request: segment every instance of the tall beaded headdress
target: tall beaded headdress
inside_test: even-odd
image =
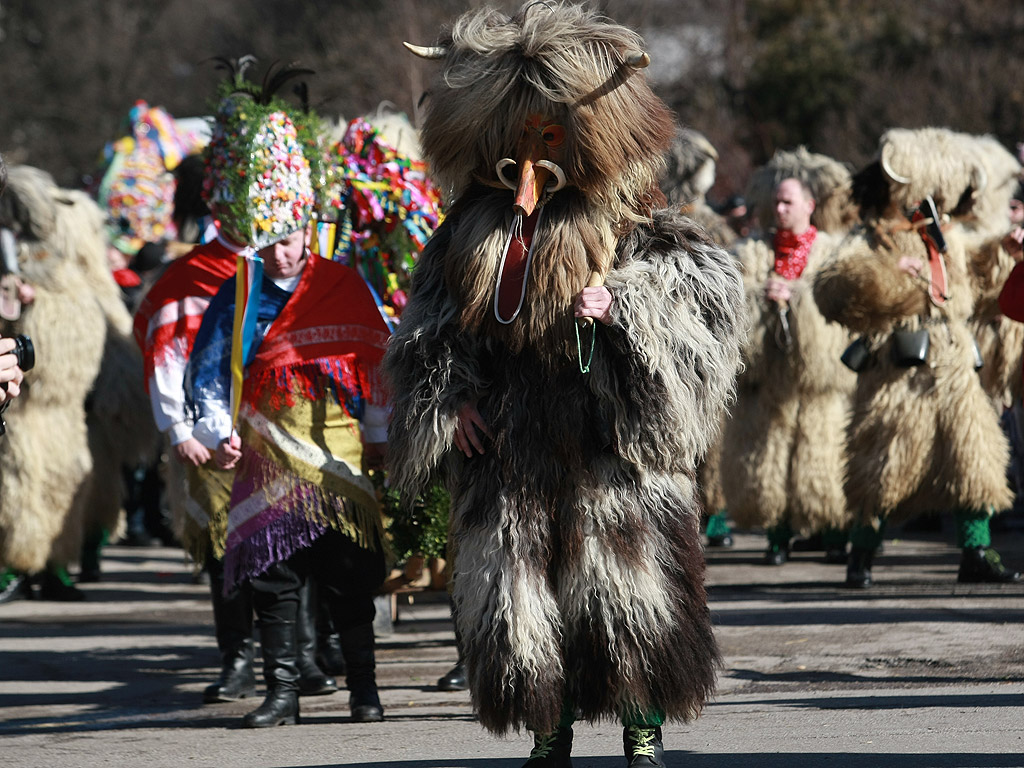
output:
[[[218,57],[220,64],[231,72],[231,78],[221,86],[221,97],[215,113],[211,139],[204,152],[206,167],[204,197],[220,224],[221,232],[231,239],[258,249],[272,244],[307,225],[312,214],[315,195],[314,183],[322,174],[322,152],[319,145],[318,119],[309,109],[299,110],[274,95],[285,82],[313,72],[296,66],[269,67],[261,85],[245,80],[245,72],[256,60],[248,55],[234,62]]]

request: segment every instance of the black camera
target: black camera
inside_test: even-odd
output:
[[[29,336],[22,334],[14,337],[15,347],[9,354],[16,355],[18,367],[24,372],[33,368],[35,363],[35,353],[34,346]],[[10,403],[10,398],[0,405],[0,415],[6,410]],[[6,433],[6,425],[2,418],[0,418],[0,436]],[[7,391],[7,382],[0,382],[0,387]]]
[[[23,334],[14,337],[15,347],[10,353],[16,355],[18,362],[18,366],[24,372],[33,368],[35,363],[35,353],[34,346],[30,337]]]

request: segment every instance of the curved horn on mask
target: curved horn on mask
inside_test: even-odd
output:
[[[901,184],[909,184],[911,179],[895,172],[890,165],[887,155],[890,149],[890,145],[886,144],[882,149],[880,161],[884,174],[894,181]]]
[[[650,57],[648,53],[641,51],[632,51],[626,54],[625,61],[626,65],[634,69],[639,69],[646,68],[650,63]]]
[[[427,47],[415,45],[408,42],[403,42],[403,46],[412,53],[424,59],[434,60],[446,58],[448,51],[447,47],[441,46],[435,46]]]
[[[503,185],[514,191],[517,191],[517,185],[514,181],[510,181],[503,173],[503,169],[509,165],[514,166],[516,165],[516,161],[511,158],[503,158],[496,163],[495,168],[496,174]]]
[[[547,160],[541,160],[536,162],[536,166],[547,169],[556,177],[556,186],[544,190],[546,192],[555,192],[565,187],[567,182],[564,171],[556,164]]]

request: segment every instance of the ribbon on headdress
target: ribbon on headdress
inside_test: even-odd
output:
[[[261,289],[263,270],[263,260],[256,253],[238,253],[235,289],[235,302],[230,365],[231,371],[231,385],[230,398],[232,425],[236,425],[240,406],[244,375],[245,361],[250,359],[250,350],[254,339]]]

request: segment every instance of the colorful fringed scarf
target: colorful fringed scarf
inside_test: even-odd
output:
[[[228,521],[225,579],[228,586],[258,574],[311,543],[330,526],[341,530],[362,546],[377,547],[383,538],[376,494],[361,468],[362,445],[357,422],[366,403],[382,405],[387,401],[379,377],[379,366],[388,337],[387,329],[363,280],[351,269],[310,255],[297,288],[291,296],[264,276],[251,359],[247,363],[238,428],[244,452],[236,472]],[[196,405],[211,397],[226,404],[229,379],[231,326],[233,320],[234,284],[232,280],[215,296],[197,340],[190,365],[190,398]]]
[[[777,230],[774,237],[773,246],[775,256],[773,272],[786,280],[795,280],[799,278],[806,267],[811,249],[817,234],[817,229],[812,225],[802,233],[798,235],[789,230]]]

